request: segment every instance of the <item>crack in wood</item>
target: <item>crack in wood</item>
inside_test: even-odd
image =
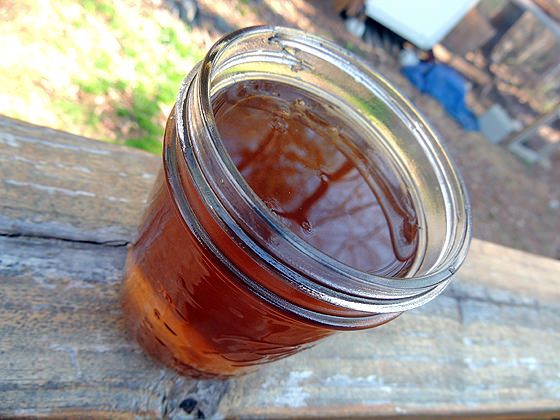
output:
[[[30,234],[15,232],[4,232],[0,231],[0,237],[32,239],[54,240],[73,243],[97,245],[107,247],[125,247],[129,245],[131,241],[121,240],[98,241],[92,240],[82,240],[59,236],[55,236],[35,234]]]

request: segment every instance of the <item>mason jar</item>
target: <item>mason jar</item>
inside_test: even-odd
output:
[[[444,290],[465,258],[471,237],[470,209],[463,181],[440,140],[411,104],[382,77],[361,60],[331,42],[294,29],[262,26],[239,30],[220,39],[183,82],[165,130],[162,168],[156,181],[136,239],[129,252],[123,289],[123,305],[128,326],[142,347],[156,359],[183,374],[198,377],[226,377],[246,373],[260,365],[303,351],[334,332],[373,328],[396,318],[403,312],[426,304]],[[406,270],[396,275],[383,274],[367,267],[353,264],[320,247],[280,219],[278,212],[253,190],[231,156],[217,126],[214,99],[230,86],[258,81],[281,84],[330,109],[330,113],[360,135],[350,138],[362,176],[375,174],[402,191],[407,205],[414,209],[414,250]],[[362,227],[344,226],[332,234],[332,242],[346,229]],[[280,178],[272,165],[266,177]],[[357,249],[367,263],[368,248]]]

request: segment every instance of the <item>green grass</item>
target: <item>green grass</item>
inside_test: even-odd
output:
[[[90,13],[96,15],[100,15],[105,17],[113,29],[118,29],[118,15],[116,9],[114,5],[111,1],[105,0],[81,0],[82,6]]]
[[[86,114],[83,110],[81,106],[73,101],[66,99],[59,99],[53,102],[53,106],[75,123],[83,124],[87,118]]]
[[[155,139],[154,137],[142,137],[138,138],[130,138],[125,141],[125,145],[136,148],[140,149],[156,154],[161,154],[162,145],[160,141]]]
[[[359,54],[360,52],[359,47],[353,43],[348,41],[347,43],[346,41],[345,47],[347,50],[352,52],[356,54]]]
[[[163,8],[122,0],[47,0],[44,7],[33,0],[19,0],[19,14],[0,28],[0,42],[10,40],[10,48],[5,50],[0,65],[0,113],[95,138],[127,145],[160,154],[165,121],[173,105],[182,80],[196,62],[202,60],[203,52],[193,41],[190,28]],[[28,20],[33,20],[39,24],[28,26]],[[14,35],[18,42],[12,42]]]
[[[126,102],[112,99],[115,116],[132,122],[135,127],[133,137],[124,138],[124,144],[155,153],[161,153],[161,139],[163,134],[165,115],[162,115],[162,109],[170,110],[175,100],[180,84],[188,69],[181,68],[171,59],[146,55],[141,40],[132,32],[124,31],[122,36],[124,45],[123,52],[133,67],[137,77],[135,82],[115,77],[111,69],[114,64],[109,56],[102,51],[95,59],[92,74],[76,82],[83,93],[96,96],[115,97],[112,92],[123,94],[128,91],[129,95]],[[172,27],[161,27],[158,36],[158,42],[174,57],[190,58],[194,63],[202,58],[202,52],[190,43],[181,40],[177,29]],[[119,18],[108,4],[94,2],[96,7],[88,6],[96,13],[102,14],[118,24]],[[82,121],[92,127],[99,124],[99,119],[86,105],[83,110]]]

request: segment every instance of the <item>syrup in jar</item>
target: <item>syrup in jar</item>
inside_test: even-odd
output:
[[[369,166],[360,170],[360,151],[354,149],[352,138],[359,136],[341,117],[304,91],[287,85],[260,80],[235,84],[220,92],[214,99],[214,115],[219,132],[230,156],[250,187],[281,221],[296,234],[313,246],[331,257],[360,270],[384,276],[400,277],[405,274],[412,263],[417,245],[416,215],[404,184],[395,185],[387,181],[391,174],[384,174]]]
[[[149,355],[185,375],[197,377],[227,377],[246,373],[265,363],[289,356],[340,330],[370,329],[396,318],[402,312],[424,304],[441,292],[464,260],[470,240],[470,213],[464,186],[444,148],[412,106],[367,66],[330,42],[295,30],[267,26],[242,29],[226,36],[212,47],[204,60],[187,76],[166,126],[162,165],[140,225],[138,236],[129,251],[122,293],[124,316],[130,332]]]

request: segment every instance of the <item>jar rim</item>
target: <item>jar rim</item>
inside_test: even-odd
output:
[[[330,268],[339,278],[340,282],[325,291],[337,305],[359,310],[367,309],[376,313],[402,311],[424,304],[442,291],[466,257],[471,237],[471,212],[465,185],[452,160],[437,136],[417,110],[380,75],[358,57],[327,40],[295,29],[271,26],[257,26],[238,30],[225,36],[212,46],[202,63],[185,79],[178,97],[176,108],[178,134],[183,152],[192,147],[194,155],[201,151],[189,142],[198,140],[189,136],[184,108],[189,89],[195,89],[206,135],[206,152],[210,153],[238,193],[254,201],[251,207],[261,217],[266,218],[268,223],[275,223],[273,214],[248,186],[227,153],[217,130],[212,107],[211,84],[215,63],[223,52],[242,38],[252,36],[298,38],[310,46],[335,57],[340,63],[353,66],[372,80],[396,103],[405,110],[418,122],[437,159],[443,160],[449,173],[446,180],[456,202],[452,210],[462,212],[451,217],[461,218],[460,229],[448,244],[443,256],[444,267],[425,275],[402,278],[384,277],[359,270],[343,263],[321,252],[281,224],[277,224],[272,227],[292,246],[303,253],[316,263]],[[210,206],[229,227],[240,234],[241,239],[253,250],[256,245],[247,243],[248,238],[243,236],[233,217],[228,217],[228,209],[218,208],[224,204],[219,200],[212,200]],[[208,179],[203,167],[195,167],[199,180]],[[260,255],[267,254],[267,250],[259,249]],[[361,284],[357,290],[355,284]]]

